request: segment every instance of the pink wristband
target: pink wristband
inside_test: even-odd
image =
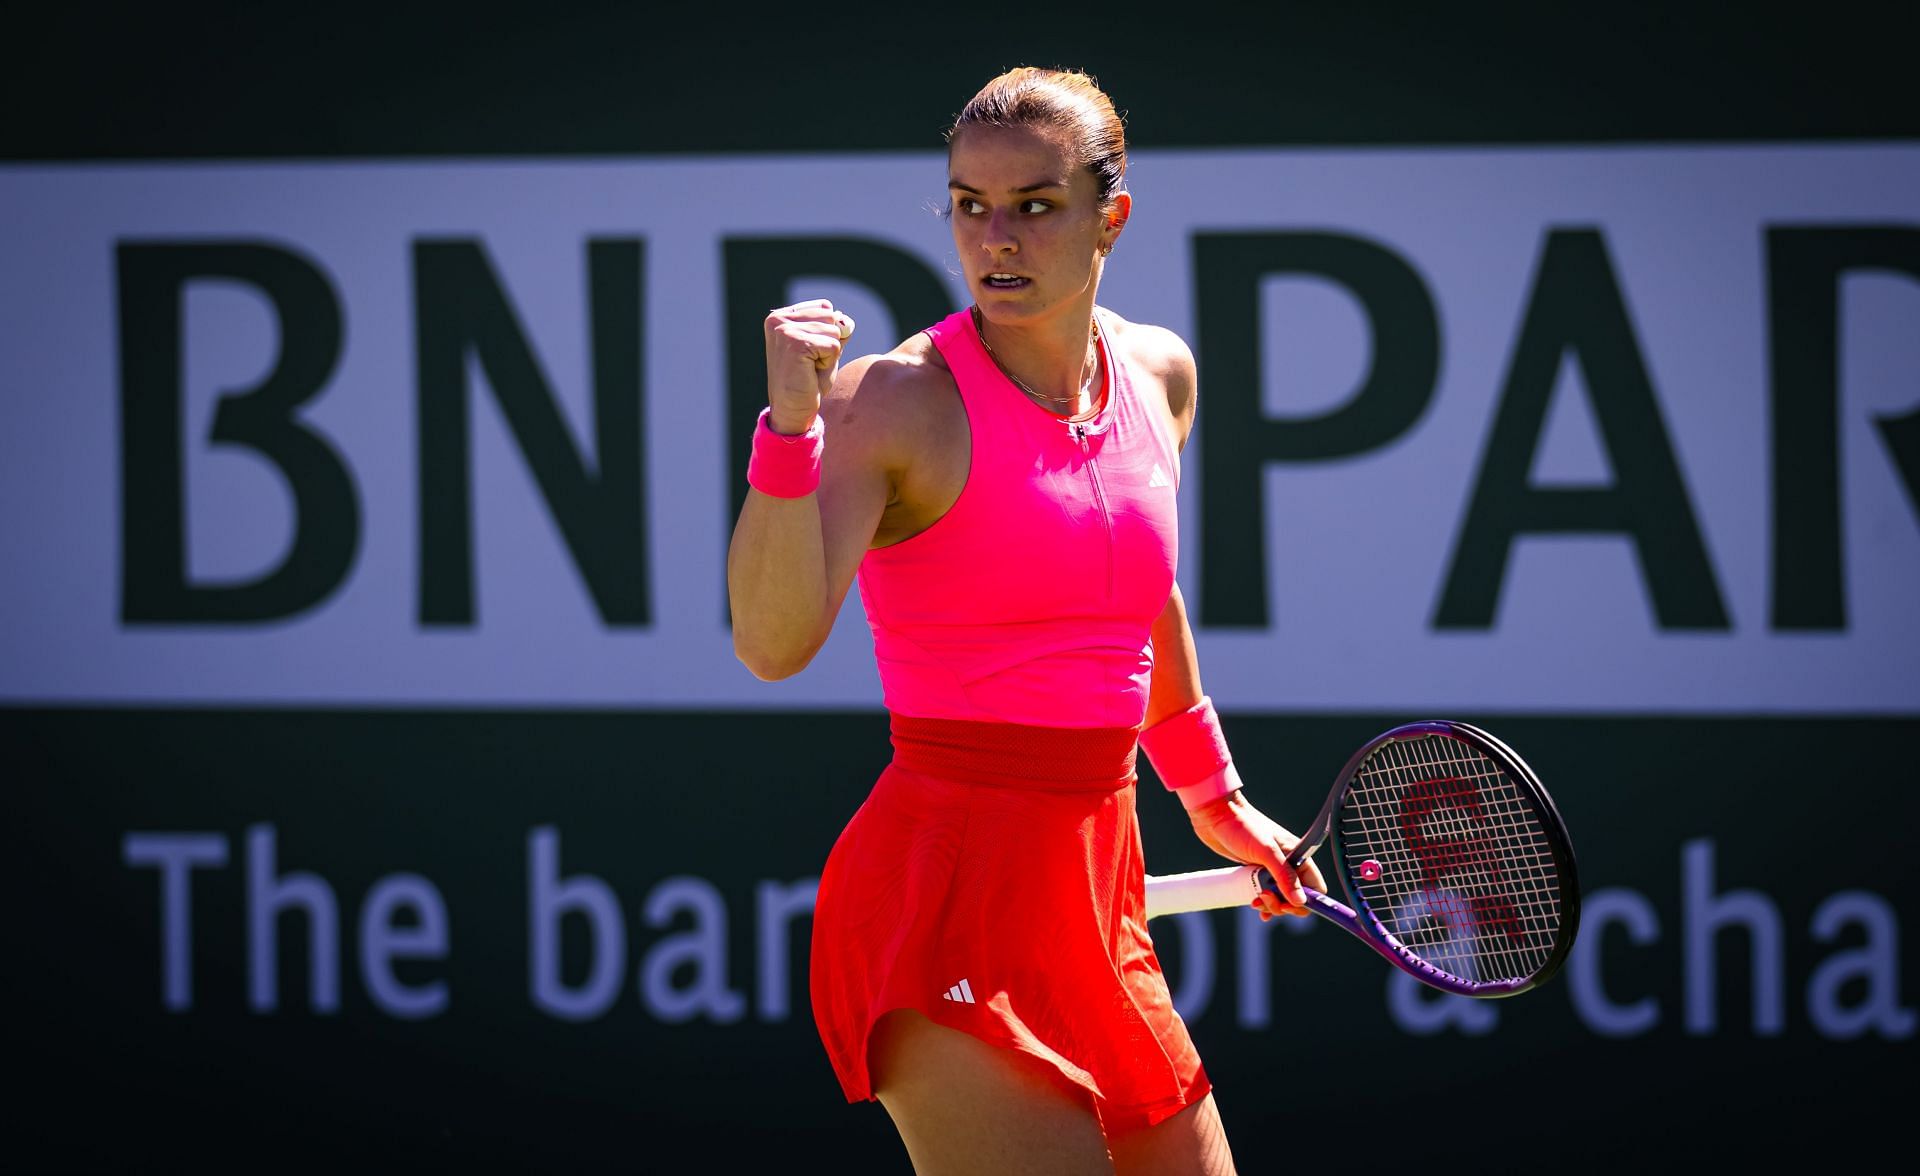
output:
[[[1238,789],[1241,785],[1210,697],[1203,697],[1197,704],[1144,730],[1138,742],[1166,787],[1175,793],[1189,810]]]
[[[824,444],[824,419],[817,415],[806,431],[792,435],[778,434],[770,428],[770,407],[761,411],[755,427],[747,474],[749,485],[765,494],[781,498],[799,498],[814,493],[820,481],[820,467]]]
[[[1233,764],[1230,762],[1216,772],[1195,783],[1171,790],[1180,800],[1184,809],[1190,813],[1203,805],[1240,790],[1243,785]]]

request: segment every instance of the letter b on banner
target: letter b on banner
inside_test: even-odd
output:
[[[117,249],[121,363],[123,538],[122,619],[129,623],[228,623],[280,619],[315,605],[343,582],[358,545],[358,506],[352,481],[340,457],[324,439],[294,419],[296,410],[320,392],[340,357],[342,330],[339,300],[318,266],[283,247],[253,242],[122,242]],[[248,448],[277,467],[289,486],[295,506],[294,534],[283,562],[264,577],[245,584],[197,585],[187,582],[182,443],[183,295],[189,282],[212,280],[244,283],[267,297],[280,321],[280,350],[274,369],[256,387],[221,397],[209,441]]]

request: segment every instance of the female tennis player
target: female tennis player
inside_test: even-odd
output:
[[[1223,1173],[1234,1169],[1209,1082],[1170,996],[1144,922],[1142,854],[1134,808],[1136,743],[1186,807],[1198,838],[1227,859],[1267,866],[1297,904],[1300,882],[1325,889],[1310,863],[1296,879],[1283,860],[1297,839],[1246,802],[1201,676],[1175,573],[1178,459],[1196,414],[1196,372],[1190,349],[1169,330],[1126,321],[1095,303],[1101,275],[1131,215],[1123,126],[1109,98],[1084,74],[1021,67],[992,80],[964,108],[948,134],[951,231],[973,305],[878,355],[837,367],[852,322],[822,299],[773,310],[765,321],[769,400],[753,439],[748,495],[733,534],[728,569],[736,653],[761,679],[798,673],[822,645],[857,573],[889,711],[894,758],[837,842],[822,872],[812,938],[811,995],[818,1028],[849,1101],[877,1098],[891,1115],[918,1172]],[[1300,910],[1263,895],[1261,917]]]

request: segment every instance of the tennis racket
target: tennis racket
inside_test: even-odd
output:
[[[1399,726],[1374,738],[1349,759],[1318,816],[1286,861],[1296,868],[1332,836],[1336,868],[1352,907],[1307,887],[1308,910],[1350,932],[1404,972],[1442,991],[1480,998],[1506,997],[1527,991],[1550,978],[1567,956],[1578,927],[1579,897],[1574,856],[1564,823],[1536,776],[1514,751],[1483,730],[1459,722],[1429,721]],[[1240,866],[1146,879],[1147,917],[1248,905],[1263,888],[1279,893],[1264,867]]]

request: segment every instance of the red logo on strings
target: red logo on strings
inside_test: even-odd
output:
[[[1507,893],[1508,888],[1497,851],[1485,835],[1486,824],[1478,788],[1472,781],[1459,778],[1420,779],[1404,792],[1399,822],[1403,838],[1420,865],[1421,885],[1430,892],[1440,888],[1444,879],[1463,874],[1472,874],[1476,884],[1467,888],[1467,903],[1475,926],[1498,929],[1515,942],[1526,937],[1517,912]]]

